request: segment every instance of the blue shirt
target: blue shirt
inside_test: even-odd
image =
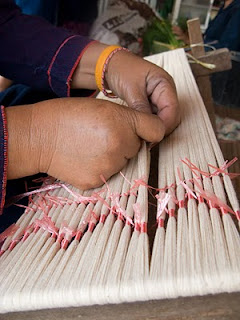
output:
[[[79,62],[84,51],[92,41],[88,38],[76,35],[64,29],[55,27],[42,18],[23,14],[13,0],[0,0],[0,75],[30,87],[39,92],[50,94],[52,93],[59,97],[65,97],[70,95],[70,83],[72,75]],[[0,215],[3,207],[6,189],[7,171],[7,121],[3,105],[0,110]]]
[[[213,41],[213,46],[218,49],[219,48],[227,48],[233,51],[240,51],[240,0],[234,0],[228,7],[224,9],[222,5],[216,17],[210,22],[205,34],[204,39],[204,43],[212,43]]]

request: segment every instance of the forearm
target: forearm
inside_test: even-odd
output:
[[[33,119],[32,114],[32,105],[28,105],[24,106],[9,107],[5,109],[7,122],[8,140],[8,155],[7,178],[8,180],[20,178],[26,176],[32,175],[38,173],[36,159],[38,159],[40,150],[36,132],[31,129]]]
[[[71,84],[71,88],[80,88],[93,89],[93,90],[97,89],[97,87],[95,79],[95,69],[97,60],[101,53],[108,45],[103,44],[98,42],[91,43],[84,51],[79,63],[73,74]]]
[[[59,96],[69,96],[70,92],[70,85],[72,76],[81,58],[83,51],[91,41],[90,39],[73,34],[63,29],[54,27],[42,18],[23,15],[13,1],[7,0],[3,0],[0,4],[0,26],[1,30],[0,37],[1,48],[0,63],[0,74],[19,83],[22,83],[41,90],[48,91],[53,91]]]

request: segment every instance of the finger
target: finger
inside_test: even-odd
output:
[[[160,142],[163,138],[165,134],[165,127],[162,120],[157,116],[156,115],[139,112],[135,111],[133,115],[135,130],[137,135],[142,139],[148,142],[155,143],[156,143]]]
[[[157,108],[157,114],[159,117],[163,122],[165,126],[166,134],[168,134],[172,132],[180,122],[180,117],[178,100],[177,95],[174,84],[170,81],[166,79],[162,81],[161,81],[155,88],[151,96],[151,101]]]
[[[124,100],[125,100],[128,106],[134,110],[141,112],[147,113],[151,113],[151,107],[148,100],[147,95],[145,91],[141,91],[137,85],[136,84],[136,88],[131,90],[129,89],[125,90]]]

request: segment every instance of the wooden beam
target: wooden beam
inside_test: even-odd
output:
[[[199,18],[195,18],[187,21],[188,31],[188,32],[190,43],[191,48],[193,56],[197,58],[200,56],[202,56],[205,54],[204,45],[200,24],[200,22]]]
[[[200,57],[205,55],[205,52],[203,39],[200,24],[200,19],[198,18],[194,18],[196,19],[191,19],[187,21],[189,39],[190,41],[191,51],[193,56],[198,59]],[[203,99],[205,105],[214,130],[214,132],[216,128],[215,121],[215,116],[212,97],[211,86],[210,80],[208,76],[203,76],[205,77],[195,77],[199,88],[200,93]]]
[[[101,306],[95,305],[86,307],[43,310],[35,311],[4,314],[0,315],[0,320],[39,320],[43,319],[52,320],[97,320],[111,320],[115,319],[122,320],[145,320],[149,319],[154,320],[158,320],[162,319],[167,320],[171,320],[175,319],[182,320],[212,320],[216,319],[221,320],[234,320],[239,318],[240,310],[240,293],[223,294],[203,296],[199,296],[165,300],[148,301],[144,302],[125,303],[117,305],[105,305]]]
[[[195,63],[191,63],[191,68],[193,73],[195,77],[201,76],[205,76],[209,75],[213,73],[219,72],[231,69],[232,66],[231,61],[231,55],[228,49],[227,48],[224,48],[220,49],[208,52],[204,55],[196,58],[202,62],[207,63],[214,64],[216,68],[212,69],[209,69],[199,64]]]

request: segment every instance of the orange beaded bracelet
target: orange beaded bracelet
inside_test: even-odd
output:
[[[107,66],[110,60],[115,53],[119,51],[124,50],[129,51],[128,49],[116,45],[112,45],[104,49],[100,55],[97,61],[95,71],[95,79],[97,86],[98,87],[100,91],[102,91],[104,95],[112,98],[116,98],[116,97],[111,91],[106,89],[104,83],[105,79],[104,79]]]

